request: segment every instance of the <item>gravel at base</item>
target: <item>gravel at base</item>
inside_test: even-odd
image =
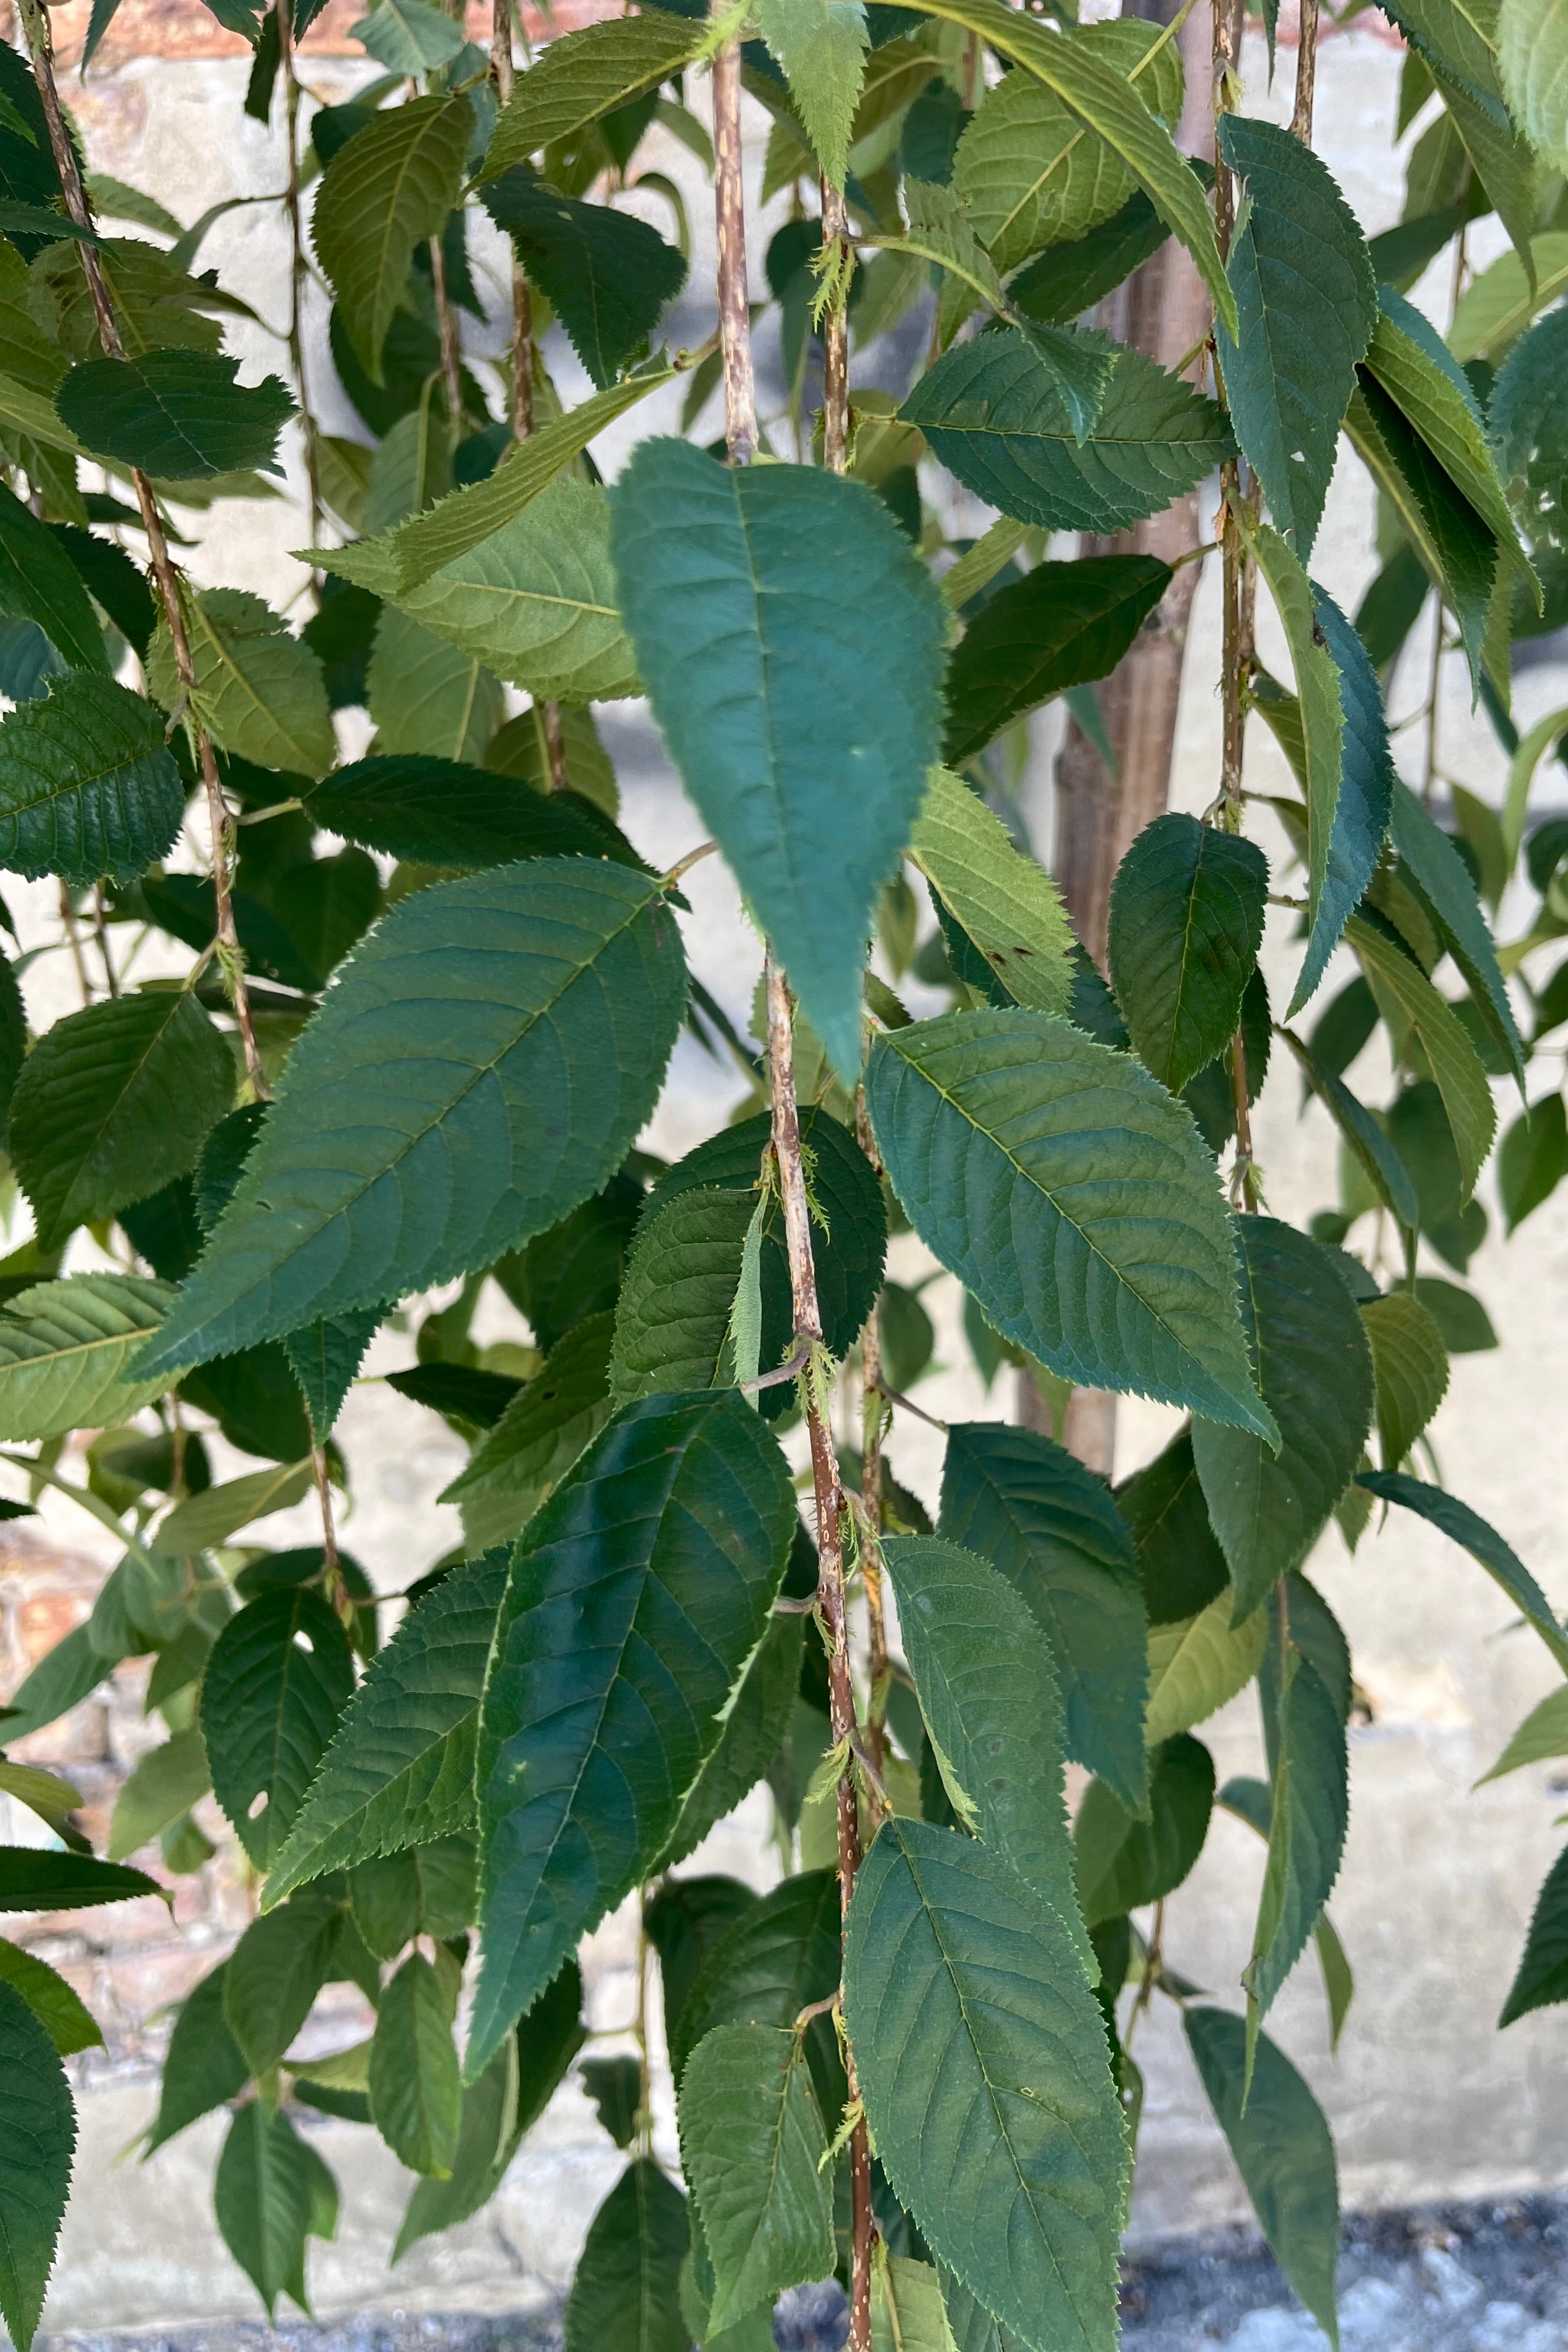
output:
[[[1568,2198],[1532,2197],[1351,2217],[1345,2225],[1340,2276],[1342,2352],[1568,2352]],[[1324,2336],[1294,2303],[1273,2261],[1256,2236],[1239,2229],[1149,2243],[1123,2263],[1122,2352],[1327,2352]],[[561,2352],[559,2317],[361,2315],[321,2324],[241,2322],[41,2339],[38,2352]],[[832,2287],[801,2290],[784,2300],[774,2331],[781,2352],[840,2352],[846,2327],[842,2296]]]

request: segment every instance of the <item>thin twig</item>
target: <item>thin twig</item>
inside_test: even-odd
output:
[[[1299,41],[1294,102],[1290,128],[1293,135],[1306,146],[1311,144],[1315,81],[1315,66],[1319,17],[1319,0],[1300,0]]]
[[[309,274],[303,231],[300,173],[299,112],[301,91],[297,74],[292,26],[292,0],[273,0],[278,30],[279,68],[284,79],[287,176],[284,202],[289,227],[290,264],[288,341],[304,442],[310,524],[307,546],[320,545],[321,499],[316,425],[309,402],[303,352],[303,306]]]
[[[884,1389],[878,1309],[875,1302],[861,1334],[861,1498],[863,1508],[859,1558],[868,1620],[871,1704],[866,1736],[874,1763],[879,1773],[885,1756],[884,1721],[889,1658],[884,1602],[881,1545],[883,1444],[887,1402]],[[879,1180],[883,1171],[863,1088],[857,1087],[855,1100],[857,1140]]]
[[[806,1370],[810,1362],[811,1341],[803,1338],[784,1364],[740,1385],[743,1392],[752,1393],[784,1385],[799,1378]]]

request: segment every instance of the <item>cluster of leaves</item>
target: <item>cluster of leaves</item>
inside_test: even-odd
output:
[[[845,2037],[875,2140],[877,2342],[1106,2347],[1140,2099],[1129,2042],[1155,1990],[1180,2005],[1197,2071],[1286,2273],[1331,2333],[1338,2209],[1331,2139],[1311,2092],[1261,2030],[1310,1943],[1337,2033],[1352,1976],[1325,1906],[1341,1866],[1348,1790],[1349,1646],[1305,1563],[1331,1518],[1353,1546],[1379,1500],[1417,1513],[1495,1579],[1562,1665],[1568,1642],[1526,1568],[1433,1472],[1450,1353],[1496,1342],[1464,1275],[1484,1231],[1493,1080],[1522,1087],[1534,1049],[1567,1017],[1568,826],[1529,823],[1530,785],[1564,714],[1520,739],[1508,714],[1510,640],[1563,596],[1556,83],[1471,16],[1407,5],[1405,114],[1436,104],[1412,160],[1409,217],[1372,244],[1308,147],[1253,119],[1224,119],[1218,140],[1248,199],[1227,257],[1170,130],[1183,97],[1170,35],[1142,23],[1052,26],[994,0],[763,0],[742,78],[771,119],[765,187],[841,185],[859,263],[834,279],[804,201],[766,256],[796,460],[733,470],[691,438],[645,440],[611,489],[588,446],[642,398],[687,375],[694,434],[718,383],[718,357],[647,356],[683,252],[616,202],[654,122],[711,156],[683,92],[718,42],[745,27],[653,7],[556,39],[499,108],[486,58],[424,0],[381,0],[360,28],[385,79],[314,113],[310,241],[333,297],[331,352],[365,440],[302,424],[323,510],[317,609],[299,631],[252,593],[181,584],[192,677],[143,568],[133,511],[111,487],[143,478],[167,518],[264,491],[292,396],[220,349],[237,298],[192,272],[205,225],[100,184],[99,210],[168,242],[75,231],[26,66],[0,47],[0,864],[57,879],[84,982],[81,1009],[31,1038],[16,969],[0,966],[0,1091],[33,1235],[0,1266],[0,1432],[34,1488],[63,1486],[124,1551],[92,1612],[16,1693],[5,1732],[20,1738],[149,1659],[147,1706],[169,1733],[134,1769],[102,1859],[82,1851],[73,1790],[34,1767],[0,1765],[60,1850],[0,1855],[11,1912],[120,1899],[153,1840],[169,1874],[212,1853],[191,1810],[211,1793],[261,1882],[262,1905],[181,2008],[147,2152],[227,2109],[218,2225],[270,2311],[331,2234],[338,2192],[306,2129],[320,2110],[375,2129],[417,2179],[394,2254],[479,2210],[584,2042],[579,1938],[640,1888],[671,2053],[685,2192],[654,2156],[646,2049],[583,2072],[627,2166],[592,2225],[566,2314],[573,2352],[767,2341],[779,2292],[850,2262]],[[1233,681],[1288,752],[1300,795],[1273,803],[1302,873],[1301,969],[1278,1023],[1258,962],[1272,878],[1238,828],[1168,815],[1135,841],[1115,878],[1106,975],[994,806],[1031,712],[1092,689],[1129,653],[1172,574],[1151,556],[1047,558],[1053,533],[1104,535],[1247,461],[1229,524],[1283,625],[1292,687],[1256,663]],[[1160,1457],[1113,1491],[1053,1438],[996,1420],[949,1431],[934,1528],[898,1482],[849,1522],[855,1574],[886,1572],[902,1656],[866,1704],[881,1771],[836,1744],[816,1625],[816,1576],[782,1439],[876,1317],[879,1413],[930,1368],[932,1332],[915,1291],[884,1279],[889,1229],[910,1226],[965,1294],[965,1328],[988,1385],[1005,1360],[1058,1406],[1070,1385],[1137,1392],[1189,1416]],[[795,1360],[797,1335],[764,1063],[688,976],[678,875],[654,874],[621,829],[592,705],[642,692],[689,793],[788,975],[824,1344],[799,1391],[757,1377]],[[339,1553],[330,1499],[351,1475],[332,1433],[374,1334],[418,1324],[394,1385],[471,1451],[449,1490],[465,1538],[381,1643],[373,1581]],[[57,1975],[0,1942],[0,2309],[31,2341],[68,2189],[72,2124],[62,2061],[98,2029]],[[1394,773],[1382,689],[1429,597],[1511,762],[1498,809],[1455,790],[1456,834]],[[1216,1161],[1286,1048],[1343,1142],[1343,1199],[1304,1231],[1234,1210]],[[1213,2005],[1139,1931],[1202,1852],[1215,1804],[1266,1842],[1260,1910],[1239,1954],[1244,2012]],[[1074,322],[1174,234],[1217,309],[1215,391]],[[902,395],[858,392],[850,479],[807,463],[822,284],[839,298],[858,349],[925,303],[935,345]],[[1384,499],[1386,562],[1352,625],[1307,572],[1342,432]],[[746,1072],[742,1115],[673,1167],[637,1149],[683,1024]],[[458,312],[484,314],[466,244],[478,205],[508,237],[532,290],[493,416]],[[679,1874],[716,1821],[765,1777],[786,1874],[773,1892]],[[216,875],[184,830],[205,744],[234,838],[215,844],[232,906],[269,1100],[245,1076]],[[1477,278],[1445,343],[1398,289],[1495,209],[1520,251]],[[1511,1228],[1568,1163],[1560,1092],[1510,1127],[1499,1190]],[[1568,1994],[1568,1877],[1559,1865],[1504,2020]],[[1217,1789],[1196,1729],[1256,1685],[1267,1773]],[[375,2014],[363,2043],[299,2053],[324,1984],[355,1983]],[[840,1933],[834,1790],[853,1776],[869,1847]],[[266,119],[282,63],[276,16],[224,8],[258,43],[247,105]],[[316,1486],[322,1544],[269,1551],[247,1531]],[[565,411],[531,335],[558,321],[595,388]],[[942,467],[998,520],[973,547],[928,504]],[[1497,1769],[1568,1750],[1563,1692],[1523,1727]],[[483,1351],[470,1336],[485,1285],[525,1319],[531,1343]],[[1487,915],[1523,864],[1538,900],[1500,957]],[[1396,1075],[1374,1108],[1346,1074],[1381,1025]],[[100,259],[124,354],[103,350],[80,259]],[[182,981],[132,984],[148,935],[193,959]],[[365,757],[341,762],[334,713],[363,705],[375,728]],[[949,1008],[914,1020],[897,992],[908,971]],[[1331,971],[1344,981],[1308,1033],[1291,1026]],[[215,1484],[208,1439],[258,1465]]]

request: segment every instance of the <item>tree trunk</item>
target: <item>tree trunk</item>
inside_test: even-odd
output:
[[[1074,719],[1070,719],[1055,771],[1057,821],[1055,870],[1075,931],[1099,966],[1105,968],[1110,880],[1134,836],[1166,807],[1189,619],[1201,566],[1191,562],[1177,572],[1164,598],[1099,696],[1116,765],[1113,774]],[[1209,329],[1211,304],[1187,250],[1173,236],[1100,307],[1100,323],[1112,335],[1173,371]],[[1176,142],[1188,153],[1207,155],[1214,145],[1210,9],[1198,6],[1178,37],[1185,68],[1185,97]],[[1196,492],[1177,499],[1163,513],[1112,537],[1084,537],[1082,553],[1150,553],[1170,562],[1193,549],[1200,535]],[[1065,1442],[1089,1467],[1110,1475],[1116,1402],[1109,1392],[1076,1390],[1068,1408]],[[1051,1419],[1027,1370],[1018,1374],[1019,1420],[1048,1433]],[[1165,25],[1176,15],[1176,0],[1123,0],[1122,15]]]

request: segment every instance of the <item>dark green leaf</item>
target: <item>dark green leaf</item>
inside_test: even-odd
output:
[[[1066,1752],[1114,1787],[1132,1811],[1142,1811],[1147,1784],[1142,1724],[1147,1685],[1146,1618],[1131,1538],[1103,1484],[1061,1447],[1037,1433],[998,1424],[969,1423],[950,1430],[943,1473],[940,1532],[995,1566],[1020,1594],[1047,1636],[1064,1692]]]
[[[221,1963],[195,1986],[179,2008],[163,2067],[158,2112],[148,2137],[145,2154],[151,2153],[202,2116],[238,2095],[250,2075],[246,2060],[227,2024],[224,2008],[224,1989],[226,1963]]]
[[[252,2281],[272,2318],[279,2294],[288,2294],[308,2313],[304,2279],[305,2245],[311,2230],[321,2159],[299,2138],[288,2116],[254,2100],[236,2112],[220,2154],[215,2184],[215,2207],[219,2228],[230,2252]]]
[[[350,1899],[356,1927],[369,1949],[379,1959],[393,1960],[418,1933],[440,1941],[458,1934],[473,1924],[476,1907],[477,1843],[473,1831],[465,1831],[431,1843],[362,1862],[350,1874]]]
[[[1466,863],[1451,839],[1436,826],[1420,802],[1400,780],[1394,779],[1392,817],[1394,845],[1443,941],[1464,975],[1488,1034],[1495,1040],[1518,1081],[1523,1083],[1523,1049],[1497,959],[1497,952]]]
[[[1114,669],[1159,602],[1172,576],[1167,566],[1149,555],[1085,557],[1074,562],[1047,562],[995,591],[971,622],[950,666],[944,758],[957,764],[981,750],[1002,727],[1049,698]]]
[[[1161,1899],[1184,1883],[1197,1860],[1206,1838],[1215,1790],[1213,1757],[1203,1744],[1184,1732],[1163,1742],[1150,1754],[1150,1814],[1147,1822],[1131,1817],[1105,1782],[1094,1780],[1086,1790],[1075,1820],[1073,1838],[1083,1916],[1091,1927]]]
[[[488,179],[553,143],[569,139],[604,113],[626,103],[676,74],[700,53],[706,37],[706,23],[655,9],[640,16],[593,24],[552,39],[528,72],[519,78],[511,101],[500,114],[481,169]]]
[[[824,2168],[827,2137],[799,2043],[791,2032],[753,2023],[716,2027],[694,2050],[681,2078],[679,2105],[682,2168],[697,2203],[715,2280],[708,2315],[715,2337],[760,2305],[768,2310],[784,2289],[829,2276],[835,2265],[830,2178]]]
[[[1331,1067],[1325,1066],[1288,1029],[1283,1034],[1307,1080],[1335,1120],[1342,1138],[1398,1222],[1413,1230],[1421,1221],[1419,1203],[1410,1173],[1392,1137]]]
[[[1557,1860],[1541,1889],[1531,1918],[1525,1948],[1498,2022],[1503,2027],[1533,2011],[1568,2000],[1568,1852],[1566,1848]]]
[[[1117,2254],[1127,2163],[1125,2127],[1110,2071],[1103,2020],[1064,1927],[1001,1859],[955,1832],[898,1819],[885,1822],[861,1868],[847,1924],[844,2002],[868,2119],[889,2181],[933,2251],[1035,2352],[1069,2341],[1110,2352],[1116,2340]]]
[[[1262,486],[1275,521],[1305,562],[1317,532],[1337,451],[1339,429],[1379,312],[1373,270],[1361,228],[1328,170],[1308,145],[1275,123],[1226,113],[1220,124],[1220,152],[1242,182],[1243,205],[1227,267],[1241,323],[1236,338],[1219,330],[1218,354],[1236,434]]]
[[[955,344],[919,382],[900,412],[901,421],[921,427],[934,455],[977,497],[1017,520],[1052,529],[1108,532],[1162,510],[1233,452],[1228,428],[1215,405],[1129,347],[1117,347],[1115,369],[1093,432],[1080,446],[1056,382],[1021,329],[1008,329]]]
[[[595,386],[605,389],[647,342],[666,304],[679,293],[686,278],[686,259],[642,220],[602,204],[583,203],[562,194],[520,167],[485,183],[481,200],[496,225],[510,236],[521,265],[545,293]]]
[[[0,1913],[69,1911],[151,1895],[166,1898],[166,1890],[141,1872],[71,1852],[0,1844]]]
[[[1270,1643],[1261,1684],[1274,1787],[1268,1863],[1248,1970],[1249,2017],[1265,2015],[1308,1941],[1338,1876],[1348,1820],[1349,1790],[1344,1716],[1317,1665],[1284,1622],[1277,1598],[1270,1602]]]
[[[353,1686],[353,1668],[347,1635],[334,1612],[309,1587],[300,1585],[264,1594],[240,1610],[220,1633],[203,1677],[200,1717],[216,1796],[253,1864],[264,1871],[279,1857]]]
[[[149,1334],[156,1330],[174,1295],[166,1285],[139,1276],[81,1274],[26,1287],[7,1299],[0,1318],[0,1436],[24,1442],[55,1437],[73,1428],[110,1426],[124,1420],[156,1391],[161,1383],[132,1376],[129,1368]]]
[[[372,2115],[377,2129],[401,2162],[416,2172],[447,2179],[456,2158],[461,2117],[462,2088],[447,2000],[433,1966],[418,1953],[409,1954],[382,1990],[369,2060],[369,2089]]]
[[[1456,1496],[1399,1472],[1361,1470],[1355,1483],[1385,1502],[1397,1504],[1415,1513],[1466,1549],[1489,1573],[1516,1603],[1562,1665],[1568,1670],[1568,1643],[1540,1586],[1509,1545],[1481,1517]]]
[[[355,137],[328,165],[316,197],[311,238],[359,357],[375,383],[383,383],[383,349],[394,313],[404,298],[414,249],[420,241],[440,233],[458,199],[474,120],[469,100],[460,96],[420,98],[377,114]]]
[[[58,414],[88,451],[166,479],[196,480],[250,468],[275,470],[278,434],[296,411],[287,386],[274,375],[251,387],[237,383],[237,361],[196,351],[153,350],[133,359],[101,358],[84,361],[69,371],[54,395]]]
[[[559,1223],[499,1262],[493,1272],[508,1297],[529,1321],[539,1345],[548,1352],[568,1330],[589,1317],[614,1308],[620,1291],[626,1255],[646,1197],[641,1182],[624,1170],[599,1193],[584,1202]]]
[[[899,1621],[924,1722],[952,1802],[973,1832],[1007,1860],[1067,1928],[1091,1981],[1096,1971],[1079,1910],[1063,1795],[1064,1711],[1052,1647],[1035,1614],[1006,1577],[977,1554],[943,1538],[908,1537],[888,1539],[883,1552],[899,1607]]]
[[[1050,323],[1067,323],[1083,315],[1161,248],[1170,232],[1148,197],[1141,192],[1131,195],[1117,213],[1072,242],[1051,246],[1013,278],[1006,291],[1013,305],[1029,318]]]
[[[432,1363],[385,1375],[386,1385],[406,1398],[479,1431],[492,1428],[524,1385],[521,1380],[464,1365]]]
[[[574,1944],[653,1866],[675,1826],[685,1794],[722,1731],[719,1713],[765,1628],[796,1519],[793,1492],[777,1443],[737,1393],[720,1391],[682,1400],[655,1399],[624,1409],[538,1513],[514,1557],[484,1693],[477,1781],[480,1798],[482,1958],[466,2070],[471,2077],[551,1978]],[[584,1648],[579,1631],[585,1612],[595,1630],[593,1646]]]
[[[1442,1278],[1429,1276],[1417,1276],[1415,1295],[1433,1318],[1450,1358],[1457,1354],[1487,1351],[1500,1344],[1484,1305],[1475,1295]]]
[[[309,814],[317,824],[370,849],[415,863],[479,869],[537,856],[610,856],[629,865],[634,855],[615,827],[573,793],[556,795],[518,790],[514,782],[482,770],[423,753],[368,758],[336,772],[310,796]]]
[[[1369,656],[1360,635],[1331,597],[1313,583],[1314,614],[1338,675],[1342,719],[1342,763],[1326,856],[1309,944],[1287,1014],[1291,1018],[1315,992],[1348,919],[1370,882],[1387,832],[1393,795],[1396,788],[1381,690]]]
[[[462,1509],[466,1541],[475,1552],[516,1537],[609,1418],[612,1406],[609,1380],[614,1324],[608,1313],[584,1318],[560,1340],[539,1373],[519,1392],[474,1450],[467,1468],[443,1492],[439,1499],[456,1503]]]
[[[719,1741],[685,1798],[679,1819],[659,1864],[667,1870],[686,1858],[716,1823],[731,1811],[776,1760],[789,1733],[799,1680],[804,1624],[800,1617],[787,1616],[773,1619],[733,1698]]]
[[[169,711],[187,712],[224,750],[259,767],[319,778],[335,762],[336,746],[321,665],[313,651],[258,597],[247,591],[218,587],[187,598],[184,609],[195,683],[188,692],[181,681],[165,618],[160,619],[148,656],[148,691]]]
[[[679,2006],[671,2032],[671,2062],[678,2085],[691,2052],[715,2026],[740,2021],[788,2028],[805,2007],[828,1997],[838,1986],[840,1971],[840,1904],[836,1874],[821,1869],[789,1877],[766,1896],[755,1898],[709,1948],[686,2000]],[[807,2029],[806,2046],[822,2112],[837,2116],[844,2097],[843,2069],[831,2021],[821,2016]]]
[[[0,1937],[0,1979],[18,1991],[45,2028],[60,2057],[69,2056],[89,2047],[102,2046],[103,2037],[100,2028],[70,1985],[52,1968],[25,1948]]]
[[[1045,1013],[982,1011],[952,1014],[879,1036],[872,1049],[866,1087],[879,1144],[896,1193],[925,1243],[977,1298],[992,1325],[1059,1375],[1081,1384],[1143,1392],[1269,1435],[1274,1425],[1252,1389],[1236,1307],[1234,1244],[1210,1161],[1185,1112],[1135,1064]]]
[[[1134,1541],[1151,1626],[1174,1623],[1197,1614],[1222,1592],[1229,1580],[1227,1563],[1212,1529],[1194,1457],[1191,1426],[1181,1430],[1160,1454],[1115,1490],[1114,1502]]]
[[[1540,1097],[1510,1128],[1501,1142],[1498,1165],[1499,1189],[1508,1233],[1511,1233],[1552,1193],[1568,1170],[1568,1123],[1561,1093]]]
[[[506,1574],[505,1556],[498,1551],[453,1571],[402,1621],[388,1644],[379,1652],[345,1713],[264,1893],[269,1907],[309,1879],[406,1846],[428,1843],[473,1822],[473,1777],[479,1701]]]
[[[686,2200],[656,2163],[643,2157],[630,2164],[591,2222],[564,2311],[564,2352],[605,2352],[610,2346],[635,2346],[637,2352],[689,2352],[689,2338],[679,2308],[679,2276],[689,2243]]]
[[[1136,1050],[1149,1070],[1173,1094],[1226,1045],[1238,1024],[1243,995],[1261,942],[1268,879],[1267,860],[1254,844],[1202,824],[1192,816],[1173,813],[1159,817],[1138,835],[1118,870],[1112,887],[1109,950],[1111,978]]]
[[[103,637],[87,593],[73,564],[50,530],[12,490],[0,487],[0,612],[36,623],[68,667],[108,674],[110,666]]]
[[[1380,1010],[1403,1045],[1412,1034],[1424,1052],[1436,1087],[1459,1162],[1462,1199],[1471,1192],[1495,1133],[1496,1112],[1491,1092],[1473,1044],[1452,1009],[1391,930],[1375,927],[1375,919],[1353,916],[1346,931],[1379,1002]]]
[[[642,2069],[639,2061],[632,2055],[583,2060],[580,2071],[585,2089],[595,2108],[601,2124],[622,2150],[628,2148],[636,2136],[642,2087]]]
[[[617,1404],[654,1393],[731,1384],[734,1377],[731,1324],[746,1234],[762,1202],[746,1192],[707,1188],[680,1192],[647,1214],[639,1229],[616,1309],[609,1388]]]
[[[659,1958],[667,2041],[671,2053],[690,2047],[680,2039],[680,2014],[706,1957],[742,1916],[753,1908],[758,1899],[750,1888],[731,1877],[716,1874],[692,1877],[666,1877],[644,1910],[645,1930]]]
[[[571,859],[541,861],[428,887],[392,910],[356,955],[291,1055],[286,1078],[223,1223],[157,1344],[156,1367],[164,1370],[482,1265],[558,1220],[617,1167],[653,1106],[684,1005],[685,974],[678,933],[656,886],[612,865]],[[572,1134],[540,1150],[565,1087],[583,1104]],[[403,1202],[426,1199],[430,1214],[409,1224]]]
[[[1212,2007],[1188,2005],[1183,2015],[1189,2048],[1269,2245],[1288,2280],[1337,2347],[1335,2289],[1339,2245],[1339,2199],[1334,2148],[1328,2125],[1308,2085],[1274,2043],[1260,2034],[1249,2072],[1247,2027],[1241,2019]]]
[[[1331,1251],[1275,1219],[1247,1215],[1237,1223],[1244,1270],[1244,1307],[1261,1389],[1282,1440],[1278,1454],[1250,1433],[1201,1422],[1193,1428],[1194,1454],[1214,1530],[1229,1563],[1234,1588],[1232,1622],[1240,1625],[1279,1576],[1300,1565],[1354,1475],[1373,1416],[1373,1389],[1371,1356],[1364,1328]]]
[[[80,671],[52,679],[47,698],[22,705],[0,728],[0,864],[32,879],[51,873],[79,887],[103,877],[127,883],[169,849],[180,831],[186,793],[178,768],[164,745],[163,719],[154,706],[114,683]]]
[[[1494,535],[1383,386],[1363,369],[1346,419],[1347,436],[1396,512],[1430,577],[1440,589],[1458,624],[1470,666],[1472,682],[1479,692],[1487,614],[1497,574],[1500,551]]]
[[[318,1320],[285,1337],[282,1346],[304,1399],[315,1438],[323,1442],[332,1429],[371,1341],[384,1317],[382,1307],[374,1307],[344,1316]]]
[[[13,1984],[0,1982],[0,2066],[6,2087],[0,2115],[0,2312],[18,2352],[29,2352],[44,2301],[69,2189],[76,2135],[72,2096],[60,2058],[43,2023]]]
[[[312,1887],[295,1896],[291,1902],[250,1923],[230,1956],[224,1973],[224,2016],[251,2073],[258,2076],[286,2055],[329,1974],[343,1912],[338,1898]]]

